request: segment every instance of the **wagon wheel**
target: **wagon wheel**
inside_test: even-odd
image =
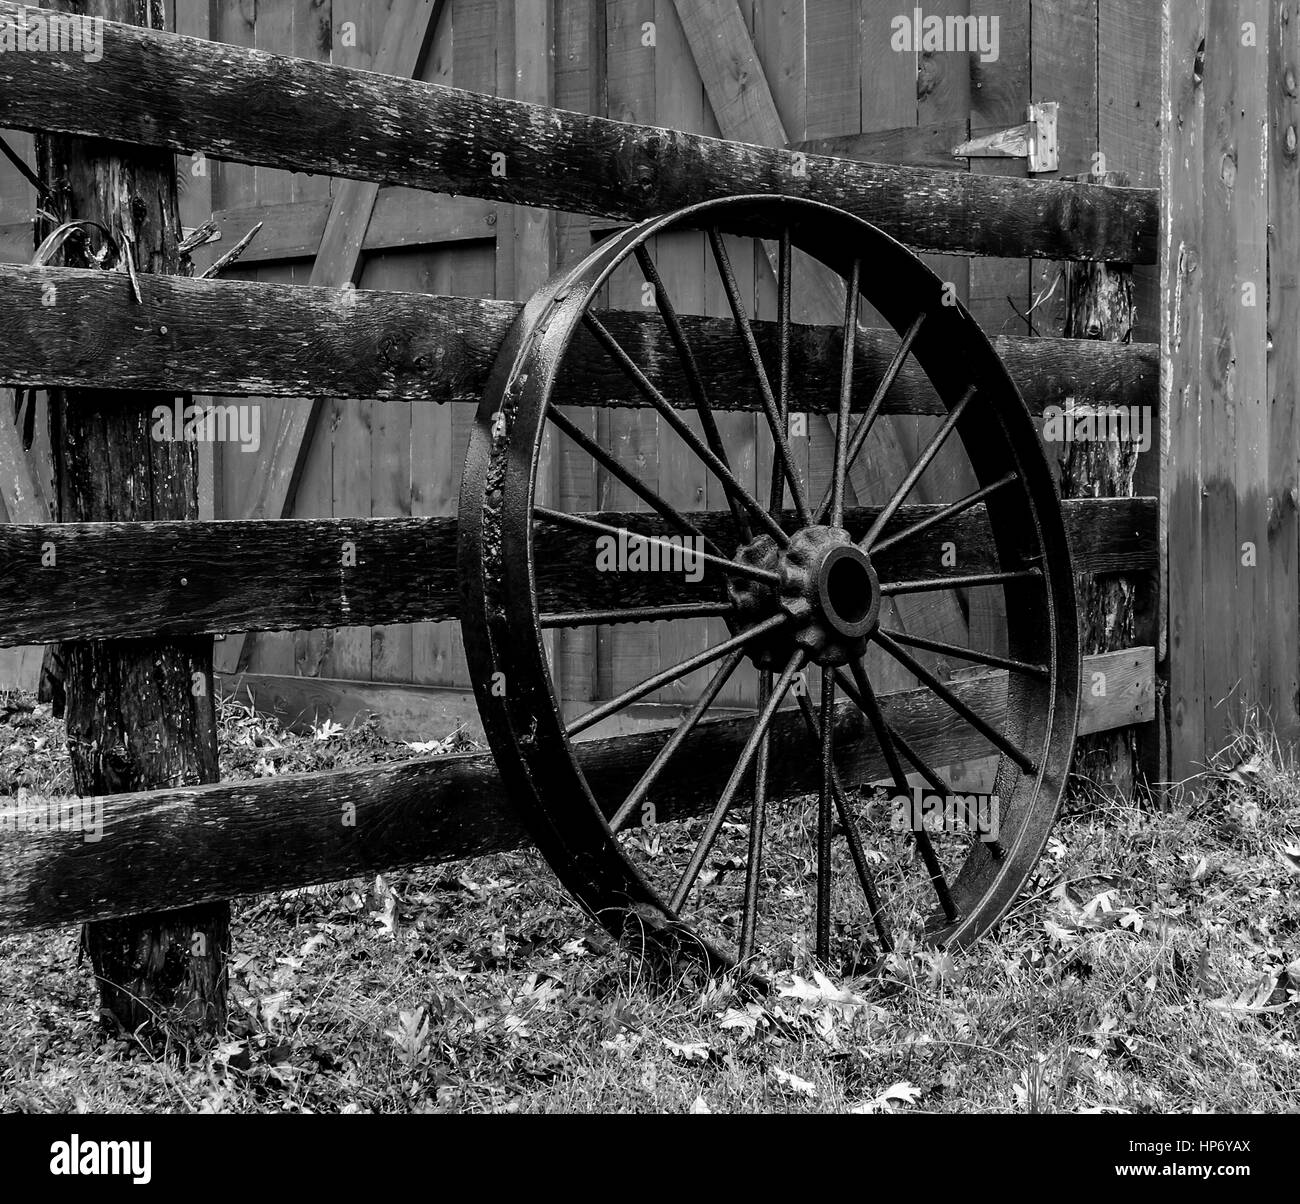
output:
[[[501,350],[472,434],[459,506],[463,631],[482,719],[505,784],[540,849],[571,893],[614,933],[698,952],[715,965],[768,963],[800,946],[832,967],[891,946],[909,920],[936,943],[967,943],[1000,919],[1026,881],[1045,845],[1070,762],[1077,719],[1079,663],[1071,563],[1058,499],[1030,414],[986,337],[911,252],[865,222],[825,205],[776,197],[742,197],[707,203],[635,226],[607,241],[529,301]],[[960,831],[894,832],[891,814],[855,768],[853,749],[868,749],[889,794],[908,793],[909,776],[943,797],[954,791],[881,703],[872,665],[887,660],[906,669],[950,728],[968,728],[997,758],[998,834],[993,841]],[[795,466],[786,415],[808,407],[793,349],[805,333],[790,322],[800,263],[795,251],[819,261],[846,281],[845,330],[856,330],[863,299],[897,332],[897,349],[873,390],[854,388],[854,339],[844,339],[836,377],[837,429],[824,497],[816,496]],[[650,408],[706,469],[728,509],[681,513],[562,409],[567,358],[603,356],[633,402]],[[549,629],[648,622],[698,624],[715,615],[707,646],[567,721],[552,678]],[[649,240],[676,230],[704,230],[732,311],[733,354],[746,368],[750,397],[711,397],[689,320],[679,314],[652,261]],[[901,375],[920,380],[916,366],[946,409],[883,506],[846,510],[847,479]],[[899,596],[937,589],[996,599],[1004,628],[985,648],[958,646],[897,628],[892,604]],[[536,495],[544,448],[563,444],[644,503],[644,512],[604,519],[565,510]],[[708,570],[697,584],[612,572],[595,600],[565,589],[578,561],[617,540],[685,566],[681,548],[695,549]],[[618,320],[593,308],[614,270],[634,262],[652,291],[663,338],[657,356],[637,355],[645,343],[610,332]],[[676,725],[622,739],[627,756],[593,771],[579,740],[670,686],[681,707]],[[978,573],[920,571],[908,557],[928,532],[957,520],[982,524],[989,563]],[[728,246],[752,239],[778,264],[778,321],[759,330],[740,295]],[[904,505],[939,452],[964,452],[976,485],[952,502],[920,512]],[[771,478],[752,466],[743,480],[716,408],[754,410],[771,452]],[[1005,706],[991,712],[935,669],[935,656],[1005,680]],[[637,830],[653,802],[704,818],[674,825],[669,849]],[[759,676],[756,700],[740,718],[717,700],[741,665]],[[674,349],[678,362],[666,369],[661,348]]]

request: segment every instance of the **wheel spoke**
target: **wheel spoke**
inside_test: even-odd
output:
[[[903,755],[926,780],[944,799],[955,797],[952,787],[928,765],[901,734],[891,729],[891,738]],[[836,670],[837,680],[840,686],[856,703],[859,699],[859,692],[844,676],[841,671]],[[997,840],[984,841],[979,841],[997,861],[1003,860],[1006,855],[1002,846]]]
[[[882,408],[888,392],[897,377],[926,318],[922,312],[905,333],[901,342],[879,383],[871,402],[854,429],[848,447],[846,472],[851,471]],[[831,504],[831,490],[828,489],[819,506],[814,522],[821,524]]]
[[[1010,472],[995,482],[976,491],[906,528],[876,543],[872,550],[874,555],[878,555],[890,547],[914,537],[937,524],[956,516],[972,508],[993,493],[1018,480],[1018,473]]]
[[[925,470],[937,454],[956,425],[976,392],[975,387],[971,386],[954,406],[884,508],[859,544],[864,550],[871,551],[877,536],[910,493]]]
[[[651,405],[723,484],[726,488],[777,541],[782,548],[790,542],[788,535],[735,476],[727,465],[707,447],[599,320],[589,311],[583,314],[584,321],[595,337],[635,384]]]
[[[729,461],[696,359],[690,346],[680,319],[646,246],[643,242],[637,246],[635,254],[644,278],[652,287],[658,309],[683,366],[705,437],[708,445],[720,462],[730,468]],[[731,492],[727,490],[727,499],[742,542],[748,543],[752,537],[744,508]]]
[[[788,430],[789,402],[790,346],[793,261],[791,233],[787,225],[781,235],[778,275],[779,305],[778,331],[779,353],[778,376],[778,413],[782,428]],[[784,508],[785,481],[779,458],[773,454],[769,511],[778,519]]]
[[[680,722],[632,791],[609,822],[611,830],[617,834],[639,808],[667,763],[698,724],[732,675],[745,655],[743,649],[737,649],[727,657],[689,713]]]
[[[763,737],[768,731],[777,711],[789,690],[794,677],[805,664],[806,654],[801,649],[793,654],[774,686],[771,696],[763,707],[733,771],[681,878],[673,895],[670,907],[674,914],[679,913],[701,871],[711,849],[715,842],[742,782],[753,761]]]
[[[911,672],[971,726],[997,748],[1008,756],[1026,773],[1037,774],[1037,767],[1032,758],[974,711],[943,682],[890,637],[878,630],[873,637],[886,652]]]
[[[1022,580],[1041,579],[1041,570],[1033,568],[996,573],[967,575],[958,575],[925,579],[882,583],[880,593],[887,596],[940,591],[998,585]]]
[[[716,228],[709,228],[709,238],[715,261],[719,269],[732,313],[746,348],[754,370],[761,400],[774,439],[774,455],[779,461],[789,486],[796,511],[802,526],[810,525],[811,519],[802,483],[794,468],[786,431],[782,424],[766,370],[762,361],[749,317],[744,308],[730,260],[721,236]]]
[[[539,626],[544,629],[585,627],[589,626],[721,617],[734,615],[736,607],[728,602],[709,603],[705,602],[659,607],[620,608],[588,611],[544,613],[539,615]]]
[[[960,797],[947,782],[931,768],[928,764],[901,735],[895,731],[894,738],[899,749],[938,794],[945,800]],[[977,838],[968,813],[968,822],[967,829],[975,842],[981,844],[996,861],[1005,860],[1005,850],[998,839],[985,840]]]
[[[847,797],[837,772],[832,769],[831,783],[836,807],[860,884],[884,952],[892,952],[893,943],[883,919],[883,912],[874,878],[867,860],[856,821],[848,805]],[[796,694],[800,709],[813,740],[820,747],[822,739],[820,727],[805,694]],[[842,687],[846,680],[836,669],[836,679]]]
[[[645,680],[617,697],[599,705],[586,713],[567,727],[566,734],[571,737],[647,695],[721,658],[729,653],[778,628],[790,620],[784,613],[780,613],[741,632],[718,645],[695,655]]]
[[[821,777],[818,808],[817,853],[816,957],[825,965],[830,960],[830,911],[832,903],[831,879],[832,777],[834,770],[833,758],[835,687],[833,674],[823,672],[822,677],[821,716]]]
[[[850,696],[863,712],[873,729],[897,790],[906,795],[910,794],[910,787],[896,748],[893,732],[886,719],[860,660],[852,660],[850,666],[856,687]],[[927,832],[915,830],[912,835],[928,872],[941,908],[949,924],[957,921],[959,915],[940,862]]]
[[[534,516],[536,520],[628,540],[651,546],[656,546],[669,552],[683,555],[683,549],[658,537],[641,534],[612,526],[595,519],[540,507],[534,507]],[[694,553],[706,564],[711,564],[730,574],[745,577],[770,585],[779,584],[781,578],[775,572],[701,551]]]
[[[988,653],[883,628],[884,633],[899,644],[949,656],[953,658],[1005,669],[1030,676],[1045,678],[1050,675],[1046,665],[1029,663]]]
[[[603,468],[682,533],[700,539],[704,547],[715,555],[721,554],[716,545],[701,532],[697,526],[651,489],[571,421],[554,404],[550,404],[547,411],[549,419],[575,443]]]
[[[754,801],[751,811],[748,854],[739,951],[739,959],[743,964],[753,955],[756,937],[759,893],[761,878],[763,844],[765,832],[770,742],[770,732],[764,731],[759,745],[755,767]],[[760,711],[765,708],[771,696],[773,683],[772,672],[765,670],[760,674],[759,693]]]
[[[861,268],[861,260],[854,258],[846,291],[839,403],[835,439],[830,518],[830,526],[842,527],[845,489],[848,466],[848,444],[852,422],[851,411],[854,359],[860,297],[859,287]]]

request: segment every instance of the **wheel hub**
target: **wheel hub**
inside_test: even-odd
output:
[[[811,526],[793,535],[788,546],[782,549],[765,533],[738,550],[736,560],[777,573],[781,582],[775,586],[738,577],[728,580],[729,595],[738,609],[740,625],[747,626],[784,610],[795,622],[751,646],[750,658],[763,669],[782,669],[796,649],[801,647],[815,664],[838,666],[864,654],[868,639],[878,624],[881,597],[878,578],[869,555],[855,545],[845,529],[827,526]]]

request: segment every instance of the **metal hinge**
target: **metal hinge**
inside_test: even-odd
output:
[[[1029,173],[1044,173],[1058,170],[1057,119],[1059,104],[1055,102],[1044,102],[1028,106],[1024,124],[971,139],[952,150],[953,157],[1014,157],[1027,159]]]

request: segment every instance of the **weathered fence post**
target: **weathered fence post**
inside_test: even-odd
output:
[[[68,746],[77,793],[106,794],[217,781],[219,775],[213,699],[211,640],[199,639],[78,642],[63,645],[62,665]],[[172,406],[172,396],[68,389],[51,395],[50,415],[59,522],[197,519],[197,458],[195,444],[151,439],[155,406]],[[37,232],[38,241],[66,220],[87,223],[64,246],[64,265],[90,268],[93,254],[107,247],[104,265],[147,275],[180,273],[178,188],[172,155],[74,138],[41,136],[36,139],[37,170],[49,191]],[[87,925],[82,936],[100,986],[101,1018],[130,1032],[171,1036],[185,1043],[224,1020],[230,906],[223,902]],[[160,0],[57,0],[59,12],[164,28],[164,9]],[[167,327],[157,327],[160,348],[166,345]]]
[[[1133,268],[1129,264],[1072,262],[1065,264],[1066,311],[1064,337],[1130,343],[1135,319]],[[1140,607],[1135,580],[1122,576],[1077,575],[1081,650],[1084,656],[1131,646],[1135,640]],[[1134,497],[1139,451],[1137,442],[1100,438],[1063,443],[1060,483],[1062,498]],[[1073,769],[1094,782],[1112,784],[1127,795],[1140,775],[1136,729],[1127,728],[1078,738]],[[1079,177],[1083,182],[1122,187],[1130,182],[1124,173],[1108,172]],[[1092,405],[1105,407],[1108,398],[1090,398]],[[1085,679],[1084,690],[1093,689],[1093,683]]]

